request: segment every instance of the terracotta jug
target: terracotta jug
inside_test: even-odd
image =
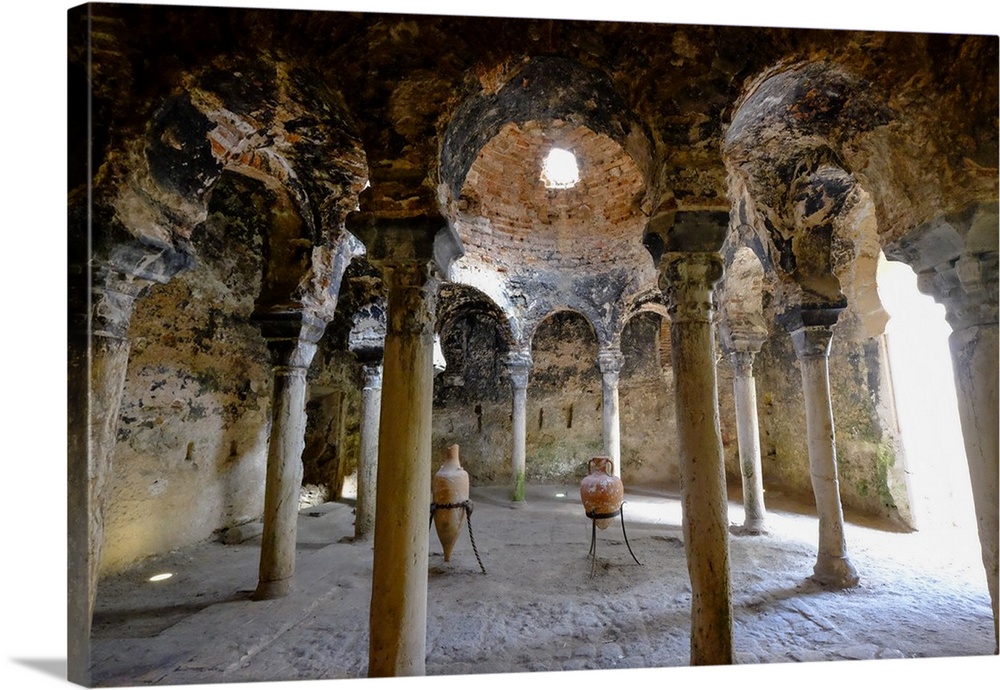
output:
[[[613,474],[613,464],[609,457],[602,456],[592,457],[588,465],[588,474],[582,481],[580,487],[581,500],[587,513],[598,514],[611,514],[619,510],[623,502],[624,490],[622,481]],[[606,529],[611,522],[613,518],[601,518],[595,520],[596,526],[601,529]]]
[[[432,480],[433,503],[439,506],[461,503],[469,499],[469,475],[459,464],[459,446],[455,444],[446,449],[444,461]],[[436,531],[443,548],[445,562],[449,561],[454,545],[458,538],[466,517],[465,507],[438,508],[432,513]]]

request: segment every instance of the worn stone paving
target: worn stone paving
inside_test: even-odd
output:
[[[576,487],[530,487],[525,508],[509,509],[500,489],[474,490],[473,534],[487,573],[482,575],[465,531],[448,564],[432,531],[428,589],[427,675],[685,666],[689,658],[689,592],[677,495],[651,490],[626,494],[627,539],[641,565],[631,560],[619,521],[597,533],[596,569],[588,553],[591,528],[579,505]],[[296,594],[282,600],[255,602],[248,598],[256,583],[259,538],[236,546],[211,541],[144,562],[128,572],[101,582],[95,617],[92,670],[95,685],[110,686],[365,677],[372,550],[370,542],[351,543],[352,511],[347,504],[329,503],[300,512]],[[858,588],[828,592],[807,580],[815,558],[816,519],[794,506],[769,512],[771,533],[759,537],[733,536],[730,542],[736,659],[743,664],[991,655],[994,649],[990,604],[974,531],[889,532],[848,522],[848,551],[862,578]],[[169,581],[150,584],[148,577],[163,570],[176,573]],[[742,521],[741,506],[730,503],[730,522]]]

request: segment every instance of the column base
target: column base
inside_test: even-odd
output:
[[[761,536],[769,533],[763,520],[746,521],[741,525],[732,525],[730,528],[730,533],[737,536]]]
[[[510,499],[509,503],[509,507],[513,509],[520,509],[526,506],[526,500],[523,498],[519,499]]]
[[[287,578],[282,580],[266,582],[260,582],[250,598],[254,601],[259,601],[276,599],[286,597],[295,591],[294,578]]]
[[[810,579],[823,587],[833,589],[845,589],[856,586],[859,582],[859,576],[855,568],[847,557],[825,557],[821,556],[814,567],[814,573]]]

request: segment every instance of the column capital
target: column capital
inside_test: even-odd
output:
[[[826,305],[801,305],[793,307],[778,317],[778,321],[787,329],[791,337],[798,358],[815,357],[828,357],[833,332],[832,328],[836,323],[845,306],[838,304]]]
[[[464,249],[456,230],[441,216],[433,215],[404,218],[383,218],[364,213],[357,213],[347,217],[347,229],[365,244],[367,257],[370,262],[383,268],[403,264],[425,264],[429,273],[437,273],[443,278],[447,278],[452,262],[464,254]]]
[[[364,379],[364,389],[370,389],[374,390],[381,389],[382,385],[383,366],[380,362],[378,363],[367,363],[362,365],[362,372]]]
[[[735,353],[748,353],[755,354],[759,352],[767,338],[767,334],[762,332],[748,329],[735,328],[727,319],[722,319],[719,325],[719,342],[726,354],[731,355]]]
[[[624,362],[624,356],[619,348],[612,348],[602,348],[598,353],[597,358],[597,362],[602,375],[615,377],[619,374]]]
[[[998,254],[994,251],[977,254],[964,254],[955,259],[918,273],[918,290],[929,295],[945,307],[946,319],[955,331],[980,325],[998,323]]]
[[[760,350],[733,350],[729,355],[734,371],[737,376],[743,378],[750,378],[752,375],[752,369],[756,353]]]
[[[91,287],[92,298],[90,331],[93,335],[127,342],[131,317],[134,310],[135,302],[154,281],[147,280],[114,272],[103,273],[102,279]]]
[[[441,281],[431,262],[407,262],[405,263],[381,264],[382,276],[388,298],[385,329],[387,337],[392,334],[410,334],[428,338],[433,346],[437,292]]]
[[[823,325],[799,326],[790,332],[791,337],[796,354],[799,359],[814,358],[828,358],[833,332],[830,326]]]
[[[665,252],[661,263],[660,286],[667,298],[669,314],[672,322],[711,322],[713,310],[712,298],[713,288],[724,275],[724,264],[721,256],[715,252]]]
[[[135,300],[140,297],[154,284],[167,282],[176,275],[193,266],[194,260],[189,252],[134,239],[114,246],[103,260],[93,267],[91,291],[91,334],[123,341],[128,339],[128,331]]]
[[[506,357],[505,362],[512,385],[516,389],[526,389],[528,384],[528,379],[533,362],[529,351],[511,351]]]
[[[255,312],[251,317],[259,326],[272,357],[272,367],[275,373],[299,373],[303,375],[310,365],[326,326],[326,322],[305,311],[297,309],[274,307]]]
[[[940,216],[910,230],[906,234],[884,247],[885,257],[907,263],[917,274],[919,291],[931,296],[945,307],[947,320],[955,331],[982,325],[996,325],[998,320],[998,267],[997,236],[1000,225],[997,203],[993,201],[969,206],[959,211]]]

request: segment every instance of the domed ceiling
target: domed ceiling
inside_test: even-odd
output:
[[[465,246],[467,262],[475,262],[503,273],[553,275],[566,270],[600,272],[616,267],[629,267],[639,270],[651,261],[641,242],[646,219],[639,208],[645,189],[643,177],[635,162],[614,140],[589,128],[558,121],[509,123],[481,149],[468,174],[459,199],[460,213],[456,227]],[[545,160],[554,148],[570,152],[575,157],[579,179],[561,189],[544,175]]]

